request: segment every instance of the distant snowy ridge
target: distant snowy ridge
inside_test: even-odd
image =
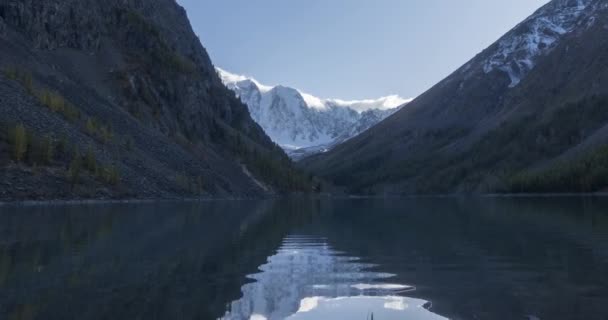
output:
[[[297,89],[293,89],[299,93],[310,108],[322,109],[326,109],[331,106],[347,107],[359,112],[363,112],[372,109],[388,110],[396,108],[412,101],[413,99],[406,99],[396,95],[391,95],[376,99],[354,100],[330,99],[322,99]],[[254,78],[241,75],[234,74],[220,68],[216,67],[217,72],[225,85],[232,89],[238,86],[242,81],[244,84],[251,83],[256,85],[261,92],[265,93],[277,87],[283,86],[270,86],[262,84]]]
[[[558,0],[547,4],[530,17],[516,27],[499,40],[498,46],[490,55],[483,65],[485,74],[495,70],[499,70],[507,73],[511,81],[510,87],[516,87],[521,81],[534,67],[538,57],[549,52],[556,47],[562,37],[571,32],[579,25],[593,23],[593,13],[597,6],[591,5],[595,0]]]
[[[218,73],[225,85],[235,93],[248,107],[252,117],[265,131],[273,141],[297,158],[313,153],[322,152],[363,132],[392,114],[400,107],[408,103],[412,99],[404,99],[396,95],[389,96],[376,99],[347,101],[339,99],[322,99],[296,89],[279,85],[275,86],[264,85],[253,78],[234,74],[216,67]]]

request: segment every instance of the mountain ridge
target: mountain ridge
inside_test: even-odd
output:
[[[281,85],[271,86],[262,84],[253,78],[234,74],[220,68],[216,68],[221,79],[228,88],[234,91],[241,101],[248,106],[253,119],[261,126],[274,142],[280,145],[295,159],[319,152],[323,152],[359,134],[392,114],[411,100],[394,95],[375,99],[346,101],[338,99],[322,99],[293,88]]]
[[[608,27],[607,3],[595,0],[553,0],[536,12],[449,76],[418,97],[405,108],[369,130],[326,154],[315,156],[301,164],[305,167],[354,193],[424,194],[434,193],[534,192],[538,188],[514,188],[518,179],[538,174],[560,164],[566,154],[569,161],[591,151],[594,145],[603,143],[608,139],[598,131],[608,119],[598,105],[603,105],[607,93],[602,84],[606,81],[606,66],[601,52],[606,49],[606,41],[601,36]],[[559,21],[562,32],[552,33],[536,26],[548,21]],[[589,188],[581,188],[582,181],[570,186],[571,191],[594,191],[602,188],[600,183]],[[488,69],[488,61],[505,61]],[[569,123],[565,113],[580,120]],[[557,28],[557,23],[551,23],[552,30]],[[594,135],[595,144],[589,143]]]

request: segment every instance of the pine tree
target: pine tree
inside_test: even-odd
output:
[[[17,162],[21,162],[24,158],[27,152],[28,144],[27,137],[27,133],[25,128],[22,124],[18,124],[14,129],[12,134],[13,156]]]
[[[53,140],[51,136],[46,136],[43,143],[44,149],[44,160],[46,164],[51,164],[53,160],[55,152],[55,145]]]
[[[97,126],[95,120],[92,118],[88,118],[86,124],[86,130],[89,135],[95,135],[95,134],[97,130]]]
[[[73,159],[71,163],[70,164],[68,171],[68,179],[72,185],[73,188],[79,181],[81,169],[82,164],[80,163],[82,162],[81,157],[78,151],[79,150],[75,150]]]
[[[94,152],[92,146],[89,146],[86,153],[85,158],[85,168],[90,171],[94,173],[97,169],[97,164]]]

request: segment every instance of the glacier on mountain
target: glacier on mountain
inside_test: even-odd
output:
[[[216,68],[219,75],[226,86],[233,91],[248,107],[252,117],[265,131],[272,140],[286,150],[289,155],[297,159],[313,153],[323,152],[363,132],[392,114],[410,101],[395,95],[372,100],[357,100],[349,101],[337,99],[322,99],[293,88],[279,85],[275,86],[266,86],[252,78],[233,74],[222,69]]]

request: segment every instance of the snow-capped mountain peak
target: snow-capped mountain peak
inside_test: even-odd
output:
[[[267,86],[250,77],[234,74],[217,67],[218,74],[226,86],[233,91],[248,107],[252,117],[265,131],[273,141],[288,151],[304,150],[324,151],[361,133],[390,115],[412,100],[393,95],[376,99],[357,100],[323,99],[293,88],[280,85],[274,86]]]
[[[409,103],[414,99],[405,99],[397,95],[389,95],[389,96],[378,98],[380,99],[356,100],[347,101],[338,99],[328,99],[327,102],[334,104],[338,106],[348,107],[358,112],[364,112],[368,110],[386,110],[393,109],[397,107]]]
[[[489,73],[495,70],[499,70],[507,73],[511,81],[510,87],[516,87],[521,81],[534,67],[538,57],[547,53],[556,47],[563,36],[575,30],[575,28],[583,23],[591,21],[593,12],[596,7],[593,3],[599,1],[593,0],[558,0],[551,2],[540,9],[534,14],[521,23],[499,40],[498,45],[492,51],[489,57],[484,63],[483,68],[485,73]]]
[[[327,108],[327,106],[325,102],[321,99],[309,94],[299,91],[302,97],[306,103],[308,107],[313,108],[320,109],[322,110]]]
[[[240,83],[252,83],[256,85],[261,92],[267,92],[273,89],[273,87],[264,85],[259,82],[254,78],[241,75],[234,74],[220,68],[216,67],[217,72],[221,79],[224,84],[234,86]],[[229,86],[230,90],[232,88]]]

